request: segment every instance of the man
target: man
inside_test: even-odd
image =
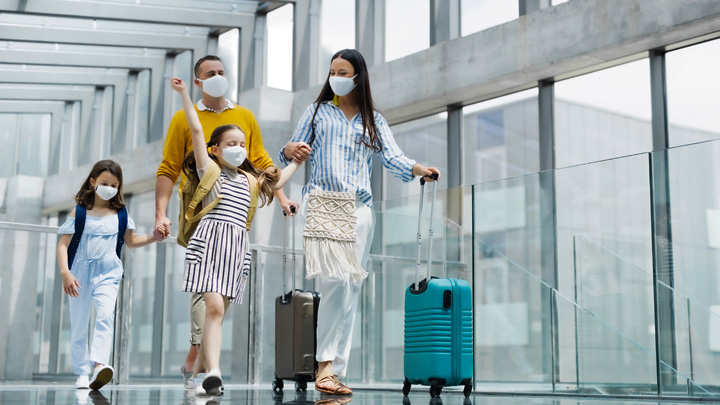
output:
[[[195,78],[194,82],[203,92],[203,98],[195,105],[207,142],[213,130],[220,125],[237,124],[245,134],[246,138],[247,157],[257,168],[264,169],[274,164],[264,147],[259,127],[252,113],[247,109],[234,104],[224,97],[228,86],[222,61],[217,56],[209,55],[198,60],[194,68]],[[175,182],[182,173],[181,166],[186,154],[192,150],[192,140],[184,112],[181,108],[173,117],[169,126],[163,152],[163,160],[158,169],[156,178],[155,223],[153,233],[158,237],[167,238],[170,234],[171,221],[166,217],[166,210]],[[203,371],[204,356],[199,352],[205,313],[205,303],[200,294],[193,294],[191,302],[191,346],[181,370],[186,388],[193,388],[192,379],[197,359],[198,372]],[[274,193],[282,208],[288,215],[292,215],[291,206],[300,206],[286,197],[281,188]],[[180,186],[181,191],[186,178],[182,175]]]

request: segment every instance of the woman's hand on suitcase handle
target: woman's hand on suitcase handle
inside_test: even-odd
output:
[[[413,167],[412,171],[414,176],[422,176],[425,180],[429,182],[434,181],[438,181],[441,175],[439,170],[435,167],[426,167],[418,163],[416,163]]]

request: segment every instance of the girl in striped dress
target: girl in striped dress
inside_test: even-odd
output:
[[[221,197],[216,206],[202,218],[194,234],[188,243],[185,260],[183,291],[201,293],[206,303],[206,312],[203,338],[201,343],[198,364],[205,364],[208,371],[196,392],[201,394],[222,395],[222,380],[219,364],[221,345],[221,325],[229,302],[241,304],[250,267],[250,256],[247,229],[251,197],[251,190],[247,176],[254,176],[258,179],[256,189],[262,205],[272,202],[274,190],[283,186],[299,166],[301,162],[294,162],[281,172],[273,166],[263,171],[256,169],[246,158],[245,135],[237,125],[222,125],[214,130],[209,141],[205,144],[203,130],[196,111],[189,96],[188,88],[180,78],[172,78],[171,87],[180,93],[193,144],[193,150],[183,162],[183,170],[188,178],[200,179],[210,165],[220,165],[221,175],[203,200],[204,207]]]

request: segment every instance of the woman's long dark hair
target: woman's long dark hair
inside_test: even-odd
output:
[[[261,202],[260,206],[272,203],[274,196],[274,187],[280,177],[280,171],[276,168],[271,166],[264,170],[257,169],[247,157],[239,168],[245,172],[250,174],[257,178],[259,195]],[[182,164],[182,169],[187,178],[197,183],[200,181],[197,171],[196,160],[193,151],[189,151]],[[229,130],[236,129],[242,131],[236,124],[228,124],[217,127],[212,133],[210,139],[207,144],[208,148],[212,146],[219,146],[224,136]],[[209,157],[218,164],[220,164],[216,156],[208,152]]]
[[[75,200],[77,204],[82,206],[89,210],[93,208],[95,200],[95,191],[90,182],[91,177],[97,182],[97,178],[104,172],[107,171],[118,179],[119,184],[117,194],[108,201],[110,209],[119,210],[125,206],[123,198],[123,179],[122,170],[119,164],[111,160],[100,160],[94,166],[78,192],[75,196]]]
[[[363,127],[363,134],[365,134],[358,143],[361,143],[377,152],[381,151],[383,146],[378,135],[374,115],[375,109],[373,100],[371,94],[368,71],[366,63],[361,53],[354,49],[343,49],[333,55],[331,62],[337,58],[341,58],[351,63],[355,71],[357,85],[355,89]],[[311,124],[312,126],[312,136],[310,144],[315,140],[315,118],[317,114],[320,103],[333,100],[335,95],[329,83],[330,74],[328,74],[326,81],[319,95],[315,101],[316,105]]]

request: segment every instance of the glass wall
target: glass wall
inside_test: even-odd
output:
[[[555,83],[555,146],[557,167],[564,167],[650,151],[652,149],[649,64],[647,58],[637,61],[572,78]]]
[[[238,103],[239,81],[240,74],[239,70],[240,34],[239,29],[235,28],[218,35],[218,56],[222,59],[225,70],[225,75],[228,81],[228,91],[225,96],[234,103]]]
[[[328,75],[329,65],[332,55],[338,51],[344,49],[355,49],[355,0],[332,0],[322,2],[321,6],[320,21],[320,46],[317,83],[321,84],[324,83]]]
[[[519,1],[473,0],[461,0],[461,35],[464,36],[519,18]]]
[[[539,130],[537,89],[532,89],[495,99],[463,107],[464,122],[463,145],[463,171],[465,184],[474,184],[527,174],[539,171]]]
[[[430,45],[430,9],[429,0],[385,0],[385,61],[391,61],[427,49]]]
[[[11,177],[15,175],[23,175],[43,177],[48,175],[48,165],[50,161],[50,143],[52,114],[10,114],[2,113],[0,117],[0,142],[3,146],[0,156],[0,177]]]
[[[293,43],[293,6],[289,4],[281,7],[268,13],[266,22],[267,26],[267,59],[266,68],[267,86],[292,91]]]
[[[720,68],[720,40],[715,40],[666,53],[667,101],[670,146],[676,146],[720,138],[720,116],[716,113],[720,108],[720,100],[716,97],[720,92],[720,81],[717,77],[717,73]]]
[[[447,113],[441,113],[430,116],[391,126],[391,130],[397,144],[407,157],[427,166],[437,167],[443,174],[447,168]],[[417,182],[404,183],[390,174],[387,170],[383,168],[383,180],[384,186],[383,199],[389,200],[419,194],[419,188]],[[441,181],[438,187],[442,189],[447,188],[447,183]]]

